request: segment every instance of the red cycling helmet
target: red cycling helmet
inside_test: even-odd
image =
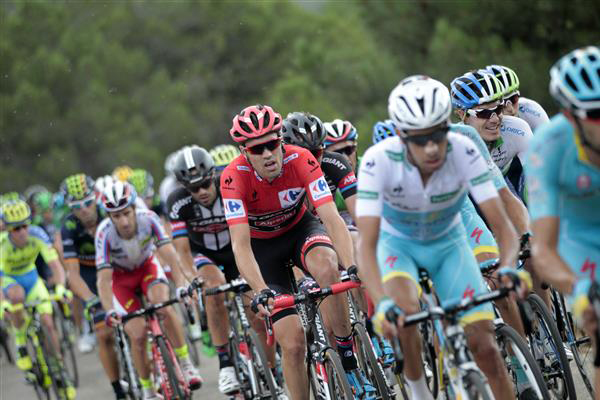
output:
[[[282,119],[280,114],[274,111],[271,107],[264,105],[255,105],[244,108],[238,115],[233,118],[233,125],[229,132],[235,142],[242,143],[248,140],[260,137],[273,132],[279,133],[282,126]]]

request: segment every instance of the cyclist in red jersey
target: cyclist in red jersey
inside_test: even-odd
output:
[[[282,144],[280,132],[282,124],[281,116],[268,106],[249,106],[235,116],[230,134],[240,146],[241,154],[225,169],[221,177],[221,187],[226,218],[229,226],[234,255],[240,272],[255,292],[251,308],[261,316],[268,316],[275,295],[292,292],[289,270],[285,267],[290,261],[311,275],[323,287],[339,281],[338,264],[347,269],[355,263],[351,237],[345,224],[337,211],[327,183],[318,162],[308,150],[295,146]],[[306,368],[298,368],[305,363],[305,346],[303,329],[295,309],[286,309],[273,315],[274,332],[282,350],[284,374],[292,399],[308,399],[308,385]],[[375,399],[375,389],[358,369],[356,359],[353,353],[347,301],[345,295],[335,295],[324,301],[322,307],[324,318],[332,328],[349,382],[355,390],[358,399]],[[323,224],[306,209],[305,198],[312,204]]]

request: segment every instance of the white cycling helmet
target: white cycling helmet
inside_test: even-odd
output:
[[[135,189],[129,182],[125,182],[114,180],[113,182],[105,187],[102,193],[101,200],[102,205],[107,212],[115,212],[120,211],[135,203],[137,196]]]
[[[100,196],[103,192],[105,187],[109,186],[113,183],[115,179],[110,175],[106,175],[96,179],[94,187],[95,190]]]
[[[171,153],[166,157],[164,167],[166,175],[174,175],[175,163],[177,156],[180,150],[178,150]]]
[[[396,127],[402,130],[407,130],[426,129],[440,124],[449,120],[450,115],[452,108],[450,95],[448,89],[439,81],[423,75],[413,75],[404,79],[394,88],[389,97],[388,104],[388,109],[389,115]]]

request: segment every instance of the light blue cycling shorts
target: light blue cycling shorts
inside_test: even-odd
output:
[[[479,215],[471,201],[467,196],[460,211],[463,224],[465,228],[469,245],[475,257],[483,253],[494,253],[498,258],[499,251],[495,240],[492,234],[483,220]]]
[[[377,252],[378,263],[383,282],[396,278],[411,279],[420,290],[419,283],[418,267],[426,269],[433,282],[436,291],[443,305],[467,297],[483,293],[488,291],[477,262],[468,243],[464,226],[459,224],[442,237],[435,240],[422,242],[398,237],[382,231],[379,237]],[[482,320],[494,320],[494,315],[491,303],[485,303],[470,310],[461,316],[461,323],[465,325]]]

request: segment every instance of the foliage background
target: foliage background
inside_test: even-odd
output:
[[[249,103],[268,103],[285,116],[290,111],[306,110],[326,121],[339,117],[351,120],[359,130],[362,150],[369,145],[373,122],[386,118],[387,96],[394,85],[407,74],[426,73],[446,83],[468,70],[494,63],[508,65],[517,71],[521,81],[521,93],[540,102],[551,115],[557,110],[547,92],[549,67],[559,56],[576,47],[599,42],[600,2],[590,0],[468,1],[376,1],[359,0],[319,2],[253,1],[107,1],[3,1],[0,5],[0,191],[21,190],[34,183],[43,183],[53,190],[67,174],[83,171],[94,176],[107,174],[120,163],[151,170],[156,181],[162,177],[164,156],[185,144],[195,143],[207,148],[230,141],[228,133],[233,115]]]

